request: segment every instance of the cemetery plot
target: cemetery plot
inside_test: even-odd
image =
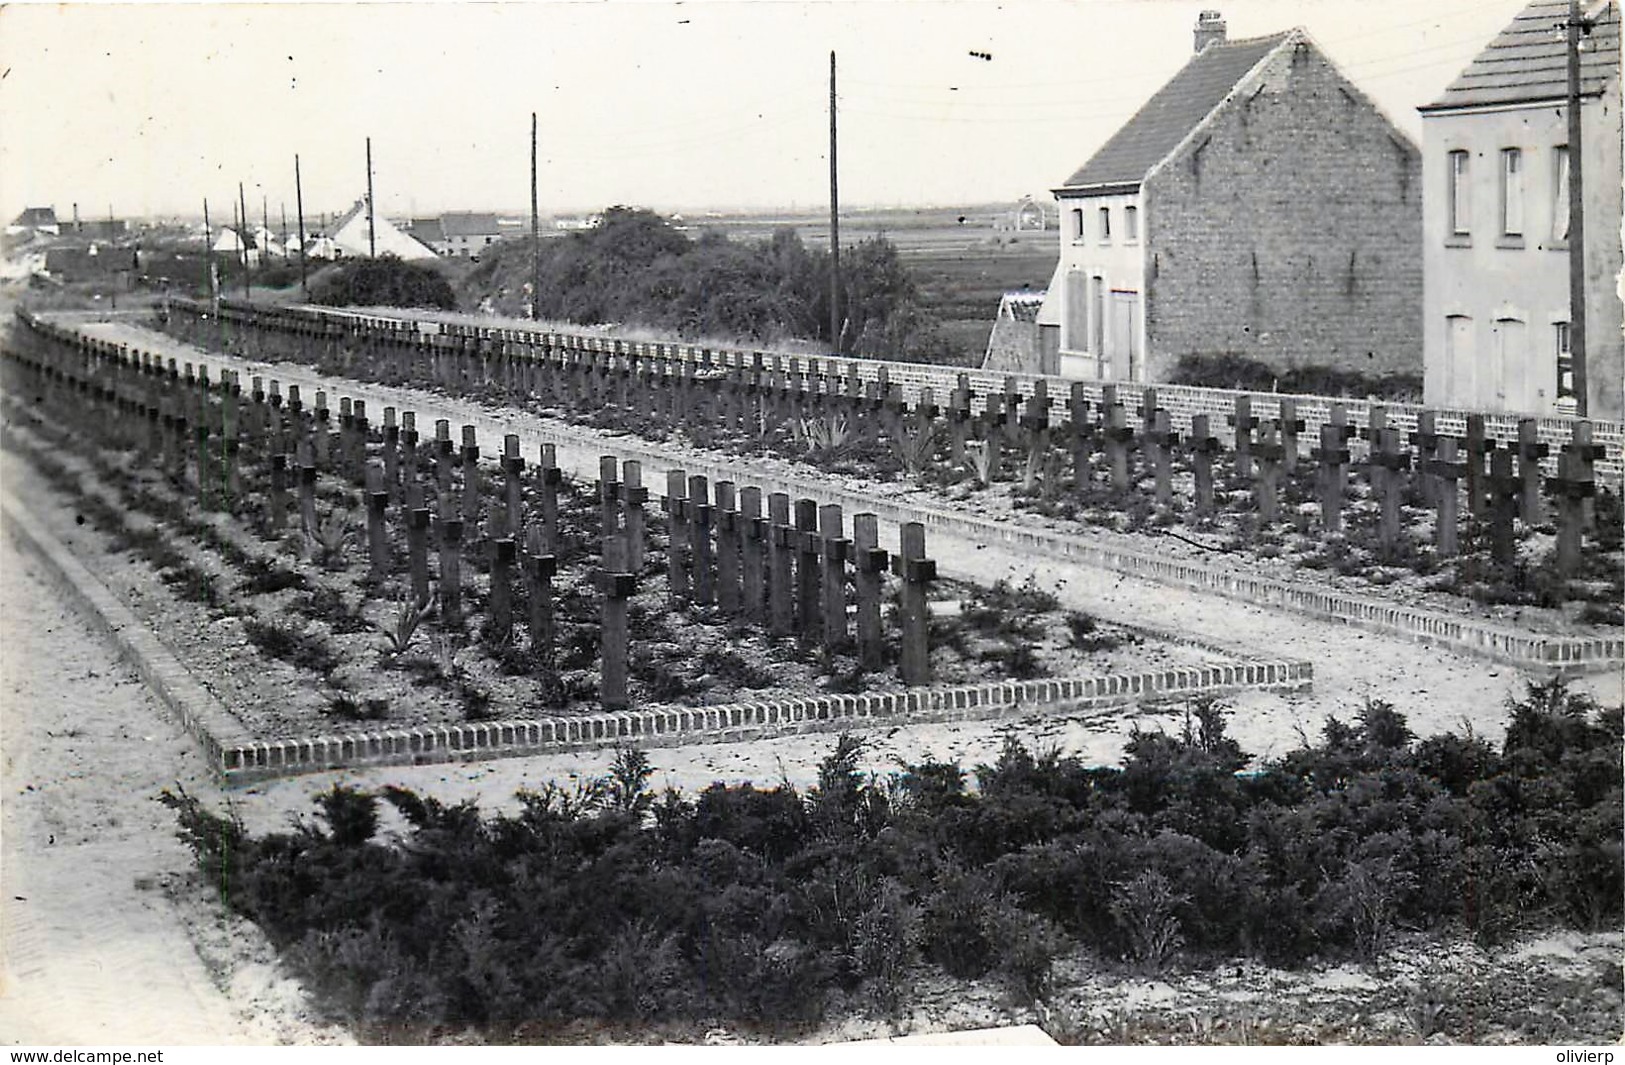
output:
[[[258,357],[313,362],[319,369],[388,382],[427,384],[603,428],[744,456],[772,456],[801,461],[831,474],[916,484],[990,512],[1033,511],[1059,529],[1103,529],[1158,538],[1159,549],[1411,600],[1449,613],[1515,615],[1520,627],[1565,635],[1622,624],[1622,516],[1617,492],[1598,483],[1597,464],[1608,456],[1585,421],[1551,454],[1534,419],[1523,419],[1516,443],[1490,439],[1481,416],[1468,416],[1463,433],[1443,433],[1435,412],[1422,411],[1408,435],[1390,426],[1385,407],[1371,406],[1365,426],[1355,425],[1341,404],[1312,433],[1292,398],[1281,399],[1276,417],[1261,419],[1243,394],[1222,421],[1196,413],[1182,433],[1149,387],[1131,410],[1115,385],[1073,384],[1066,396],[1050,395],[1044,379],[976,394],[966,373],[946,395],[924,386],[909,400],[884,365],[860,379],[856,361],[801,359],[734,351],[679,353],[677,346],[605,341],[441,323],[421,334],[412,322],[232,304],[216,322],[200,305],[176,301],[168,309],[168,329],[194,342]]]
[[[413,413],[386,409],[375,426],[364,403],[343,397],[334,411],[320,391],[307,410],[299,390],[256,378],[210,382],[205,372],[114,348],[92,351],[39,335],[33,348],[9,362],[7,445],[30,456],[44,482],[66,491],[110,552],[134,551],[157,573],[110,573],[203,676],[210,677],[257,737],[270,739],[338,729],[568,715],[624,708],[761,702],[809,694],[1149,670],[1229,662],[1231,656],[1153,639],[1067,611],[1032,587],[983,589],[936,580],[920,526],[906,526],[897,552],[879,547],[876,518],[744,486],[673,472],[660,499],[651,498],[637,463],[604,458],[597,483],[574,484],[553,464],[550,446],[528,467],[511,436],[495,464],[483,464],[470,426],[457,443],[444,420],[421,440]],[[24,412],[15,396],[37,398]]]

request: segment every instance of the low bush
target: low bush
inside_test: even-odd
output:
[[[519,813],[484,817],[470,804],[449,807],[391,786],[376,794],[337,787],[317,797],[318,822],[255,838],[181,791],[164,794],[202,870],[229,906],[258,922],[319,999],[365,1038],[413,1039],[470,1026],[494,1041],[574,1023],[751,1023],[785,1031],[861,1001],[892,1012],[904,1002],[904,973],[921,961],[954,976],[995,978],[1020,999],[1044,996],[1057,957],[1081,948],[1147,973],[1241,956],[1282,964],[1380,955],[1397,929],[1466,928],[1488,942],[1542,927],[1614,928],[1622,921],[1622,715],[1554,681],[1510,704],[1506,740],[1498,749],[1470,734],[1416,739],[1395,707],[1369,700],[1351,724],[1328,718],[1320,739],[1256,768],[1225,731],[1224,707],[1199,702],[1175,734],[1135,732],[1120,768],[1090,768],[1056,750],[1032,751],[1010,737],[995,764],[977,766],[978,793],[969,793],[958,765],[925,762],[881,781],[860,771],[861,744],[843,736],[810,789],[714,784],[692,798],[650,790],[655,767],[640,751],[620,749],[607,777],[521,795]],[[399,838],[378,836],[377,800],[389,801],[407,823]]]

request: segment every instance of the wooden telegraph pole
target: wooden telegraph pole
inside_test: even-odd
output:
[[[1576,412],[1582,418],[1588,415],[1588,396],[1586,366],[1585,278],[1584,251],[1584,206],[1580,58],[1580,39],[1582,30],[1589,33],[1592,23],[1581,16],[1579,0],[1569,0],[1566,28],[1567,47],[1568,207],[1568,241],[1570,316],[1569,333]]]
[[[248,252],[246,241],[246,203],[242,181],[239,183],[239,225],[237,234],[241,255],[241,262],[243,269],[243,286],[245,299],[250,297],[251,279]]]
[[[369,257],[376,258],[375,224],[372,157],[370,136],[366,140],[367,188],[367,207],[369,246]]]
[[[218,314],[218,295],[212,244],[212,234],[207,197],[205,197],[203,203],[205,231],[206,271],[207,275],[206,280],[208,288],[211,314]]]
[[[530,305],[532,321],[538,319],[541,281],[541,263],[539,235],[538,164],[537,129],[537,114],[533,111],[531,133],[531,216],[532,256],[532,289]]]
[[[306,235],[302,199],[302,185],[299,156],[296,152],[295,160],[296,192],[296,209],[300,249],[301,287],[301,295],[308,295],[308,282],[306,264]]]
[[[839,252],[837,135],[836,54],[832,49],[830,53],[829,106],[830,140],[829,147],[830,213],[830,255],[831,259],[830,312],[831,351],[841,353],[841,328],[840,295],[841,282]]]

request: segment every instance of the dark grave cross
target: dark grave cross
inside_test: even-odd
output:
[[[691,475],[688,479],[688,525],[692,548],[691,552],[693,576],[694,603],[699,607],[712,607],[715,602],[715,567],[712,543],[712,529],[714,522],[714,512],[710,502],[709,480],[705,475]]]
[[[890,381],[887,368],[882,364],[878,369],[878,379],[882,409],[882,418],[885,431],[890,439],[896,440],[901,437],[903,430],[903,413],[906,407],[900,387]]]
[[[460,464],[462,476],[462,496],[461,513],[465,521],[467,535],[472,539],[479,536],[478,526],[481,518],[481,501],[479,459],[479,451],[476,426],[464,424],[461,428],[462,445],[460,451]]]
[[[1498,449],[1490,455],[1490,474],[1487,487],[1491,497],[1490,522],[1491,557],[1498,565],[1509,566],[1515,561],[1516,547],[1514,532],[1514,519],[1517,507],[1517,501],[1522,489],[1521,481],[1513,476],[1510,450]]]
[[[1368,423],[1366,428],[1360,431],[1359,435],[1368,442],[1367,461],[1367,475],[1373,495],[1384,496],[1389,468],[1378,463],[1377,459],[1383,436],[1388,428],[1386,408],[1379,404],[1372,404],[1368,410]]]
[[[366,502],[369,551],[369,574],[373,581],[383,581],[389,574],[389,554],[386,521],[386,514],[389,502],[389,495],[385,487],[385,475],[382,463],[373,459],[365,467]]]
[[[618,474],[618,461],[613,455],[600,456],[600,466],[598,484],[601,538],[606,541],[611,537],[621,535],[620,520],[621,507],[619,493],[621,485]]]
[[[240,404],[241,388],[238,374],[233,370],[224,384],[222,395],[222,445],[221,456],[225,469],[226,506],[233,510],[242,498],[241,470],[239,457],[241,428],[240,419]]]
[[[1155,488],[1155,498],[1158,505],[1167,506],[1172,502],[1171,457],[1172,450],[1179,442],[1179,435],[1171,430],[1169,411],[1157,407],[1153,412],[1152,423],[1144,436],[1151,451]],[[1209,494],[1211,498],[1211,477],[1209,477]]]
[[[385,488],[391,505],[398,503],[400,496],[400,429],[397,419],[397,409],[387,405],[384,409],[384,418],[381,455],[384,466]]]
[[[1353,427],[1329,421],[1319,426],[1320,446],[1312,451],[1312,457],[1318,462],[1321,512],[1323,530],[1328,534],[1336,534],[1342,531],[1342,512],[1346,471],[1351,460],[1347,431]]]
[[[1485,483],[1487,455],[1499,446],[1499,442],[1487,436],[1485,420],[1483,414],[1469,414],[1466,418],[1466,430],[1461,442],[1461,449],[1464,456],[1466,474],[1465,483],[1469,512],[1476,517],[1482,517],[1488,505],[1488,496]]]
[[[439,505],[440,513],[438,526],[439,540],[441,620],[444,626],[454,628],[461,624],[460,544],[463,537],[464,525],[458,510],[458,502],[449,490],[440,495]],[[449,437],[446,442],[449,451]],[[449,455],[447,467],[449,476]]]
[[[191,384],[192,399],[195,403],[195,412],[192,417],[192,429],[196,451],[195,461],[197,477],[198,501],[203,508],[210,509],[213,501],[213,474],[210,451],[210,426],[209,383],[206,366],[199,366],[199,376]],[[189,377],[191,368],[188,364]]]
[[[962,466],[966,461],[965,446],[972,417],[971,406],[971,395],[968,374],[956,374],[956,384],[950,396],[947,413],[950,447],[950,459],[957,466]]]
[[[1001,393],[989,392],[985,397],[984,412],[980,419],[979,434],[984,444],[986,454],[987,484],[1000,480],[1002,468],[1002,450],[1005,420],[1002,408],[1004,397]]]
[[[796,603],[796,626],[801,642],[811,644],[819,635],[821,627],[819,619],[821,538],[818,533],[818,504],[812,499],[798,499],[795,503]]]
[[[543,541],[548,554],[556,554],[560,541],[558,510],[558,491],[563,479],[563,473],[556,463],[556,444],[540,444],[538,471],[538,490],[541,506],[541,521]]]
[[[543,671],[550,670],[554,662],[554,637],[552,580],[556,572],[556,557],[544,548],[542,529],[533,524],[529,528],[523,565],[527,586],[528,621],[531,652],[537,668]]]
[[[930,582],[936,578],[936,564],[925,555],[925,529],[922,523],[910,522],[900,526],[900,553],[891,560],[894,573],[902,579],[899,615],[901,642],[900,678],[905,685],[912,688],[930,683],[928,590]]]
[[[296,460],[299,470],[299,499],[301,527],[307,536],[312,535],[317,526],[316,497],[317,467],[314,460],[312,442],[306,437],[301,436],[296,442]]]
[[[1253,460],[1252,455],[1253,433],[1260,420],[1251,413],[1251,397],[1244,395],[1239,395],[1234,399],[1234,412],[1227,416],[1227,421],[1234,429],[1234,463],[1237,476],[1244,478],[1253,478]]]
[[[822,557],[821,581],[824,646],[832,654],[841,651],[848,643],[845,567],[851,548],[851,541],[844,538],[842,507],[836,503],[819,507],[819,540]]]
[[[1012,442],[1020,439],[1020,432],[1022,401],[1019,385],[1014,377],[1005,375],[1002,385],[1002,408],[1004,416],[1003,432],[1005,440]]]
[[[1569,444],[1564,446],[1564,451],[1574,455],[1573,476],[1582,482],[1595,484],[1595,462],[1606,457],[1606,446],[1593,442],[1593,426],[1589,420],[1581,420],[1574,423]],[[1581,501],[1584,529],[1589,532],[1594,532],[1596,527],[1594,508],[1594,486],[1593,492],[1583,495]]]
[[[1408,449],[1402,448],[1398,429],[1385,428],[1378,431],[1371,457],[1372,472],[1382,471],[1380,500],[1381,514],[1379,533],[1380,542],[1385,549],[1393,550],[1400,541],[1400,499],[1403,487],[1403,472],[1411,468],[1412,456]]]
[[[1090,405],[1085,387],[1082,382],[1073,382],[1070,387],[1068,401],[1069,439],[1075,490],[1081,493],[1089,484],[1091,477],[1091,462],[1097,431],[1090,418]]]
[[[622,504],[622,520],[627,546],[627,562],[633,573],[641,574],[645,563],[646,549],[645,520],[644,508],[649,498],[648,490],[642,483],[641,462],[629,459],[622,462],[622,485],[619,492]]]
[[[402,467],[401,472],[401,482],[403,486],[417,482],[419,474],[419,435],[416,429],[414,412],[403,412],[401,416],[401,430],[400,434]]]
[[[314,458],[318,467],[323,470],[331,470],[330,459],[331,446],[330,431],[330,414],[327,404],[327,396],[325,391],[317,390],[313,414],[314,422],[312,433],[314,448]]]
[[[1206,414],[1194,414],[1192,418],[1192,425],[1189,441],[1193,474],[1195,511],[1200,517],[1212,514],[1214,507],[1213,457],[1222,446],[1218,438],[1211,433],[1210,416]]]
[[[789,496],[784,493],[773,493],[769,496],[768,557],[768,587],[769,631],[773,636],[785,636],[795,630],[794,589],[792,571],[795,546],[795,533],[790,521],[791,512]]]
[[[501,500],[491,500],[488,506],[487,531],[489,539],[490,563],[489,638],[495,645],[501,646],[511,642],[513,625],[512,606],[512,568],[516,558],[516,545],[512,530],[508,524],[506,502]]]
[[[689,571],[684,558],[689,544],[687,481],[685,472],[680,469],[668,470],[666,494],[663,500],[663,507],[668,519],[669,532],[668,543],[668,588],[669,600],[674,608],[679,608],[689,602]]]
[[[1020,424],[1025,432],[1028,450],[1027,479],[1029,489],[1043,473],[1049,456],[1051,441],[1050,418],[1049,414],[1052,402],[1047,393],[1047,383],[1042,377],[1034,381],[1032,394],[1023,405]],[[1046,481],[1045,488],[1047,493],[1052,486]]]
[[[1419,487],[1424,500],[1437,507],[1436,493],[1437,485],[1433,475],[1427,472],[1433,459],[1437,456],[1441,441],[1436,425],[1437,415],[1435,411],[1425,410],[1417,413],[1417,429],[1410,434],[1410,440],[1417,451],[1417,468],[1423,472],[1419,480]]]
[[[453,471],[455,448],[450,436],[450,424],[448,419],[437,419],[435,423],[434,457],[434,467],[437,501],[443,515],[452,504],[454,480]]]
[[[716,561],[717,579],[717,601],[720,612],[725,616],[732,617],[740,613],[741,600],[740,571],[742,543],[739,512],[737,508],[736,487],[735,482],[724,480],[715,484],[717,539]]]
[[[266,396],[263,376],[253,375],[251,379],[249,417],[248,415],[249,430],[256,439],[263,440],[266,432]]]
[[[521,454],[520,440],[517,434],[505,434],[500,465],[504,477],[503,490],[506,526],[509,536],[517,540],[523,530],[523,471],[526,463]]]
[[[1436,440],[1433,449],[1436,456],[1421,464],[1423,473],[1433,480],[1432,496],[1436,511],[1436,548],[1440,558],[1454,557],[1458,551],[1459,513],[1459,484],[1466,471],[1465,463],[1458,461],[1458,444],[1454,437],[1441,437]]]
[[[742,604],[745,618],[760,623],[765,619],[765,599],[764,568],[766,551],[767,527],[762,517],[761,492],[760,487],[746,486],[739,491],[739,519],[741,542],[741,562]]]
[[[853,516],[853,552],[854,580],[857,604],[857,631],[859,666],[864,673],[873,673],[883,668],[884,646],[881,628],[881,593],[883,577],[887,571],[889,558],[887,552],[878,546],[878,519],[876,513],[864,512]]]
[[[405,527],[408,551],[408,567],[414,605],[420,610],[429,605],[428,533],[430,526],[430,511],[426,503],[423,486],[415,479],[409,479],[404,486]]]
[[[362,483],[369,450],[369,438],[370,428],[364,400],[355,399],[352,406],[352,438],[353,456],[351,460],[352,475],[357,483]]]
[[[1538,439],[1539,425],[1535,418],[1525,417],[1518,420],[1518,440],[1515,452],[1518,462],[1518,474],[1522,487],[1520,499],[1520,513],[1525,526],[1539,525],[1544,518],[1541,491],[1542,472],[1541,462],[1549,453],[1549,446]]]
[[[1289,475],[1296,472],[1299,458],[1300,434],[1305,430],[1305,423],[1298,413],[1296,399],[1282,398],[1279,402],[1279,426],[1281,435],[1282,455],[1282,468]]]
[[[1283,447],[1278,440],[1279,429],[1274,419],[1259,422],[1259,439],[1252,449],[1256,461],[1255,482],[1255,499],[1261,521],[1266,524],[1272,524],[1278,520],[1278,484],[1281,471]]]
[[[629,620],[628,600],[636,593],[637,577],[627,569],[625,538],[617,535],[604,539],[602,550],[602,568],[597,575],[597,586],[603,597],[601,628],[601,671],[600,702],[604,711],[628,710]]]
[[[336,472],[345,479],[353,481],[357,478],[357,472],[354,466],[354,420],[351,398],[341,397],[339,403],[339,422],[337,467]]]
[[[1557,569],[1560,576],[1568,579],[1576,573],[1580,564],[1585,526],[1584,505],[1595,495],[1595,482],[1576,450],[1571,446],[1565,448],[1558,457],[1558,476],[1546,480],[1547,487],[1557,499]]]
[[[1103,433],[1113,489],[1124,490],[1130,486],[1129,451],[1134,439],[1134,431],[1127,423],[1126,410],[1118,398],[1116,385],[1108,384],[1103,387],[1102,405],[1105,422]]]

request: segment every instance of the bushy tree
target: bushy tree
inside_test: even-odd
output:
[[[456,296],[449,282],[437,267],[404,261],[389,254],[376,258],[346,260],[318,275],[310,285],[310,302],[327,306],[384,306],[452,310],[456,308]]]

